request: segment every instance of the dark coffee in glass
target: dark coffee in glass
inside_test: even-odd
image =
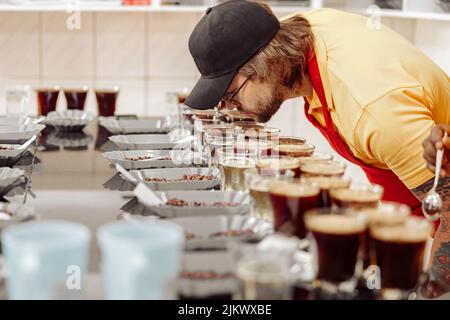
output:
[[[285,233],[295,235],[301,239],[304,239],[306,235],[306,231],[303,216],[306,211],[316,207],[320,191],[317,186],[295,182],[277,181],[270,185],[269,193],[274,213],[274,225],[276,230]]]
[[[381,286],[383,290],[388,289],[394,289],[406,291],[413,289],[417,285],[419,277],[423,270],[423,262],[425,247],[428,239],[431,235],[433,227],[428,221],[415,217],[410,217],[402,224],[393,226],[379,225],[371,226],[370,231],[371,263],[379,267],[381,274]]]
[[[383,195],[383,188],[378,185],[363,184],[365,185],[352,185],[351,187],[343,189],[335,189],[330,191],[330,196],[333,204],[339,207],[344,208],[360,209],[369,208],[376,208]]]
[[[87,86],[82,88],[74,89],[64,89],[64,93],[67,103],[67,109],[71,110],[72,109],[84,110],[88,90]]]
[[[48,88],[40,88],[36,89],[38,104],[38,114],[41,115],[46,116],[48,113],[56,110],[58,97],[60,89],[59,87],[52,87]]]
[[[312,234],[314,241],[312,245],[312,251],[315,257],[317,272],[316,278],[322,282],[337,286],[342,283],[356,278],[361,270],[361,256],[364,240],[364,236],[367,226],[366,220],[363,216],[351,215],[344,212],[330,209],[309,210],[305,215],[305,223],[307,228]]]
[[[317,207],[322,208],[331,207],[330,190],[343,188],[347,188],[350,186],[351,180],[349,177],[341,176],[312,176],[308,177],[302,177],[301,181],[305,183],[316,184],[320,189],[320,195],[318,201]]]
[[[114,116],[116,109],[116,102],[118,95],[119,91],[119,87],[115,87],[111,89],[99,89],[95,90],[99,116],[110,117],[110,116]]]

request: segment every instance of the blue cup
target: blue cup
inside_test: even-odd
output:
[[[184,232],[181,227],[173,223],[165,221],[144,222],[132,221],[118,221],[99,227],[97,236],[102,255],[101,266],[105,299],[167,299],[166,291],[170,283],[178,276],[182,249],[184,244]]]
[[[7,291],[9,299],[50,299],[55,298],[57,286],[63,284],[76,295],[81,292],[82,280],[87,268],[88,253],[91,234],[88,228],[81,224],[65,221],[47,220],[35,222],[18,224],[7,228],[1,234],[3,252],[5,257],[7,276]]]

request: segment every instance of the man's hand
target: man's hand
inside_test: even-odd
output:
[[[443,202],[443,210],[439,228],[435,235],[431,252],[430,276],[433,281],[441,288],[443,292],[450,292],[450,154],[450,138],[443,139],[445,131],[450,136],[450,125],[439,125],[433,128],[428,138],[423,142],[424,152],[424,157],[427,163],[427,168],[432,171],[435,172],[436,150],[443,148],[445,149],[442,165],[441,174],[442,178],[440,180],[436,191],[440,194]],[[433,185],[433,178],[416,188],[411,190],[419,200],[422,200]]]
[[[435,172],[436,152],[437,150],[443,148],[446,150],[450,150],[450,137],[447,137],[444,140],[444,132],[446,131],[449,136],[450,136],[450,125],[438,125],[432,129],[430,134],[428,138],[424,140],[423,145],[424,151],[423,156],[427,163],[427,168],[432,171]],[[444,175],[450,174],[450,157],[449,152],[444,152],[444,155],[442,163],[441,176],[446,176]]]

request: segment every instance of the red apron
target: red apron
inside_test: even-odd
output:
[[[412,210],[412,214],[418,216],[423,217],[421,203],[404,184],[392,171],[373,167],[364,163],[353,155],[346,144],[335,130],[328,107],[318,65],[317,59],[315,55],[308,56],[308,62],[307,66],[312,85],[322,105],[323,113],[326,125],[325,128],[308,112],[309,108],[309,103],[305,97],[305,114],[307,118],[322,134],[337,153],[349,161],[361,167],[365,173],[368,179],[371,183],[381,185],[385,191],[382,200],[399,202],[409,206]]]

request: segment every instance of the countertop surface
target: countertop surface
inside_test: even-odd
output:
[[[97,141],[97,123],[93,123],[84,129],[86,134],[65,134],[63,138],[55,132],[45,133],[40,137],[40,143],[46,145],[45,149],[41,147],[38,149],[37,156],[42,162],[34,168],[32,175],[32,190],[36,195],[35,199],[28,195],[27,203],[34,208],[36,213],[42,219],[60,219],[82,223],[90,228],[93,233],[89,263],[89,272],[99,272],[99,253],[95,243],[95,230],[101,225],[116,220],[120,212],[120,208],[126,201],[119,192],[104,189],[102,184],[116,174],[115,170],[109,166],[109,162],[104,158],[101,151],[95,148],[96,144],[100,147],[108,138],[104,135]],[[58,144],[77,146],[71,148],[64,147]]]

